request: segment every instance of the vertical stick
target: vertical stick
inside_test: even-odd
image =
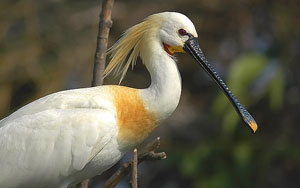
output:
[[[160,144],[160,137],[157,137],[157,138],[153,140],[139,150],[139,153],[136,160],[138,164],[143,162],[144,161],[152,161],[163,160],[167,157],[165,152],[160,152],[158,153],[154,151],[159,148]],[[116,186],[123,178],[129,174],[132,169],[133,165],[133,160],[130,160],[125,163],[107,180],[106,181],[102,187],[103,188],[112,188]]]
[[[104,0],[102,6],[102,10],[100,15],[100,19],[98,32],[97,39],[97,44],[96,48],[94,64],[93,75],[92,86],[96,86],[104,84],[103,83],[103,72],[105,68],[106,54],[109,32],[112,25],[111,15],[114,2],[114,0]]]
[[[133,188],[137,188],[137,170],[138,160],[137,149],[135,148],[133,152],[133,156],[132,169],[132,174],[131,187]]]
[[[103,72],[105,68],[106,60],[106,53],[108,42],[108,38],[110,29],[112,26],[112,22],[111,17],[114,0],[104,0],[102,4],[102,9],[99,22],[97,38],[97,43],[95,55],[93,73],[92,86],[98,86],[103,84]],[[88,188],[88,185],[90,180],[88,179],[80,183],[80,184],[76,185],[76,188]]]

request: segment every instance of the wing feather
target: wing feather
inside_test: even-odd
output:
[[[63,91],[57,92],[46,96],[32,102],[24,106],[9,116],[5,118],[0,121],[0,127],[4,126],[6,121],[11,121],[22,116],[27,115],[34,114],[45,110],[54,109],[64,109],[85,108],[89,108],[102,109],[113,112],[114,111],[113,107],[111,103],[111,97],[109,93],[109,86],[100,86],[102,87],[83,88]]]
[[[0,187],[17,187],[21,185],[26,187],[33,187],[37,185],[53,183],[61,181],[64,177],[81,170],[89,163],[91,159],[99,153],[102,149],[117,133],[117,129],[115,115],[104,96],[97,97],[94,93],[95,90],[84,91],[80,90],[73,91],[61,92],[50,95],[31,103],[0,122]],[[56,100],[61,101],[55,105]]]

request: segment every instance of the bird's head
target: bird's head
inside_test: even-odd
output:
[[[120,83],[125,75],[130,65],[134,66],[136,62],[137,57],[141,55],[143,51],[146,52],[150,52],[149,48],[153,47],[157,50],[163,50],[170,55],[172,55],[177,52],[184,52],[183,48],[185,44],[188,40],[190,35],[197,39],[197,33],[195,28],[193,24],[189,18],[182,14],[175,12],[164,12],[151,15],[142,22],[128,29],[123,35],[108,51],[111,55],[111,60],[104,72],[104,76],[106,76],[112,72],[116,75],[122,74]],[[151,45],[153,41],[160,43],[158,47]]]
[[[114,70],[116,74],[122,73],[121,80],[122,80],[126,73],[130,65],[134,66],[137,58],[143,50],[148,51],[150,50],[146,49],[153,40],[159,43],[159,47],[165,51],[164,53],[171,55],[178,52],[185,52],[193,57],[200,66],[210,75],[220,88],[221,88],[245,123],[251,129],[253,133],[257,130],[257,125],[254,119],[246,109],[240,103],[207,61],[200,47],[196,30],[191,20],[182,14],[174,12],[165,12],[152,15],[145,19],[143,22],[132,27],[125,32],[122,38],[109,49],[112,58],[105,71],[104,72],[105,76]]]
[[[191,35],[195,38],[199,37],[198,36],[196,30],[193,24],[189,18],[182,14],[174,12],[169,12],[165,13],[162,13],[155,15],[160,18],[161,22],[158,32],[159,37],[165,50],[168,54],[172,55],[177,52],[184,52],[183,48],[185,44],[188,40]]]

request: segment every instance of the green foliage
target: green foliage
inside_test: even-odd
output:
[[[201,169],[204,168],[206,163],[206,160],[208,160],[211,153],[211,148],[206,145],[200,145],[194,149],[190,152],[183,156],[182,162],[180,164],[181,171],[183,174],[183,175],[191,177],[196,175],[197,176],[200,168]]]
[[[270,107],[273,111],[277,111],[281,109],[283,104],[283,98],[285,86],[284,85],[284,76],[282,71],[279,71],[274,77],[270,83],[268,89],[268,95],[269,99]]]

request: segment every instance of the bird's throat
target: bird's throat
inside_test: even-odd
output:
[[[174,53],[170,51],[170,46],[168,44],[164,43],[163,44],[164,49],[169,55],[173,55]]]
[[[179,46],[171,46],[165,43],[163,43],[164,50],[170,55],[172,55],[177,52],[184,52],[183,48]]]

